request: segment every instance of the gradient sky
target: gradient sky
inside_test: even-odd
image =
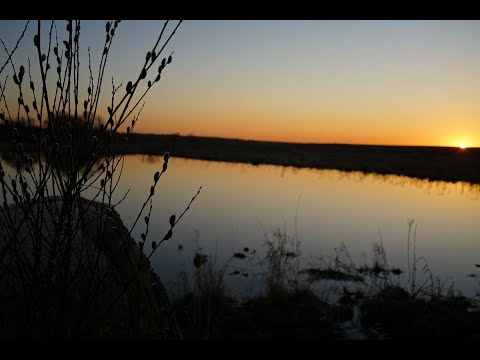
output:
[[[144,133],[173,133],[266,140],[331,143],[456,146],[463,145],[480,147],[480,21],[259,21],[189,21],[182,24],[166,54],[175,51],[174,60],[159,83],[149,95],[136,131]],[[163,23],[158,21],[125,21],[120,24],[107,71],[105,93],[109,95],[112,73],[117,84],[135,79],[146,53],[153,46]],[[104,39],[104,21],[84,21],[82,27],[81,44],[91,45],[95,71]],[[11,50],[26,21],[0,21],[0,36]],[[17,60],[31,55],[35,23],[31,23],[26,37],[17,55]],[[0,54],[2,66],[6,55],[2,47]],[[5,71],[0,77],[0,81],[5,81]],[[58,24],[64,29],[64,22]]]

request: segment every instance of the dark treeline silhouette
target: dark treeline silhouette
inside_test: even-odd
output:
[[[42,121],[41,129],[38,122],[33,123],[22,117],[17,120],[0,122],[0,141],[3,146],[5,142],[11,141],[13,131],[18,132],[19,137],[27,144],[32,144],[35,142],[31,135],[34,134],[37,136],[43,132],[46,132],[50,126],[47,120]],[[80,117],[75,118],[72,116],[60,116],[53,119],[54,127],[61,130],[67,127],[67,123],[76,127],[76,132],[78,132],[80,136],[86,136],[90,134],[100,134],[105,127],[105,124],[102,118],[98,118],[97,122],[86,123],[84,118]],[[65,141],[65,138],[61,136],[57,136],[57,141]]]

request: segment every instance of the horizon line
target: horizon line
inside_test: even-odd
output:
[[[191,133],[187,134],[175,133],[163,133],[141,132],[137,132],[133,134],[139,135],[154,136],[172,136],[191,137],[202,138],[217,139],[237,141],[263,142],[270,143],[300,144],[307,145],[330,145],[353,146],[370,146],[393,147],[426,147],[445,148],[464,149],[462,150],[471,149],[480,149],[480,146],[467,146],[463,148],[459,146],[445,145],[416,145],[394,144],[383,144],[361,143],[337,142],[314,142],[308,141],[304,142],[300,141],[274,140],[266,140],[251,138],[245,138],[222,136],[218,136],[198,135]]]

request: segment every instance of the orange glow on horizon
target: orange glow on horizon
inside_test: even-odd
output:
[[[265,122],[243,121],[236,120],[231,122],[221,121],[215,118],[209,119],[200,118],[195,121],[190,121],[175,117],[170,121],[153,121],[145,116],[138,125],[135,132],[143,134],[174,134],[178,133],[183,136],[190,136],[213,137],[249,140],[283,142],[308,143],[347,144],[380,145],[405,146],[432,146],[466,148],[480,146],[479,139],[463,139],[459,136],[453,139],[445,132],[441,131],[435,132],[428,128],[419,130],[415,133],[396,125],[387,131],[384,129],[380,130],[370,127],[361,127],[343,128],[335,124],[327,124],[324,129],[322,124],[300,127],[285,121],[279,121],[278,126],[273,126],[273,121],[266,120]]]

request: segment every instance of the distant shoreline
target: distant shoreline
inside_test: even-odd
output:
[[[133,154],[162,155],[167,150],[174,156],[196,159],[220,161],[249,163],[254,165],[265,164],[287,166],[332,169],[347,171],[359,171],[370,173],[401,175],[423,179],[446,181],[450,182],[463,181],[475,184],[480,184],[480,148],[461,149],[450,147],[392,146],[364,145],[318,144],[288,143],[205,137],[168,135],[153,135],[135,134],[130,140],[126,153]]]
[[[134,134],[129,140],[128,146],[117,145],[112,148],[116,151],[128,154],[163,155],[167,150],[173,156],[195,159],[231,162],[249,163],[255,165],[263,164],[340,170],[345,171],[358,171],[370,173],[402,175],[422,179],[435,180],[451,182],[462,181],[480,185],[480,148],[461,149],[450,147],[392,146],[366,145],[318,144],[288,143],[190,136]],[[0,143],[0,151],[9,151],[10,147],[8,143]],[[123,135],[119,133],[119,139],[123,139]]]

